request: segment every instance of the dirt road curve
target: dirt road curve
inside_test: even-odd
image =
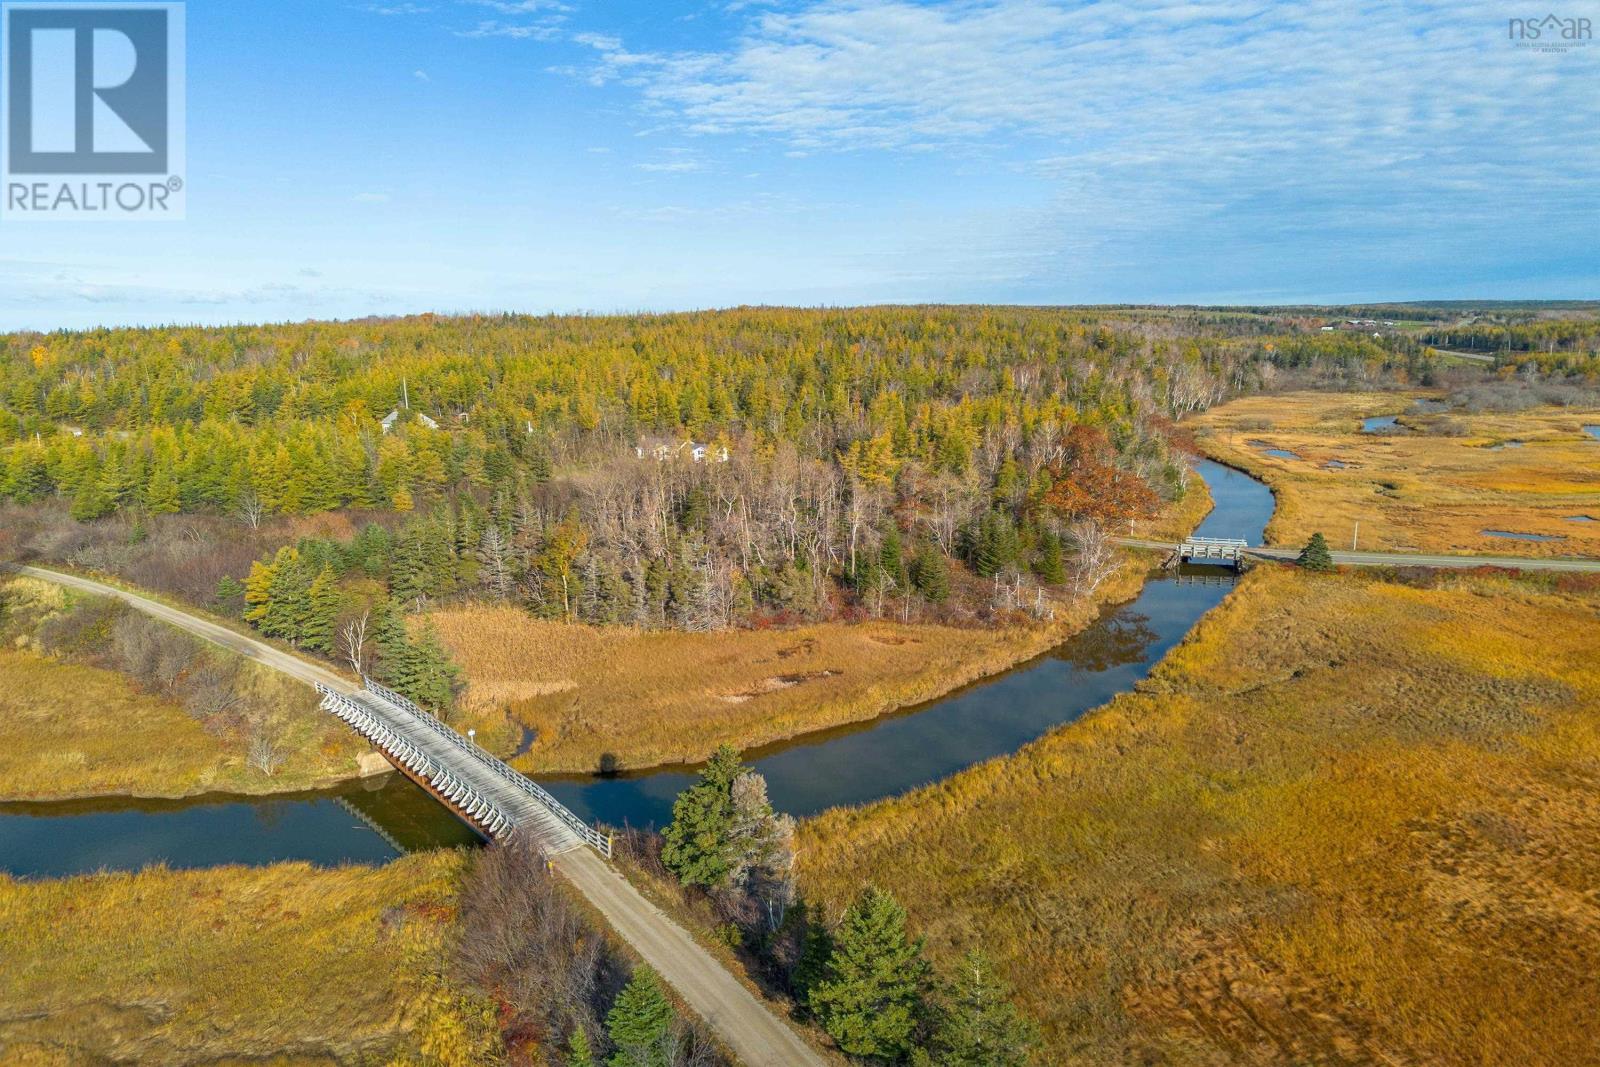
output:
[[[556,868],[599,910],[609,923],[749,1067],[824,1067],[826,1061],[680,927],[639,893],[623,877],[587,848],[564,854],[556,860]],[[18,573],[93,594],[117,598],[148,615],[308,683],[319,682],[344,691],[355,688],[348,679],[287,652],[152,599],[85,578],[41,568],[17,566]]]
[[[1476,555],[1471,556],[1401,553],[1353,552],[1336,550],[1331,552],[1335,564],[1357,566],[1414,566],[1448,568],[1467,568],[1490,566],[1531,570],[1548,570],[1578,572],[1600,572],[1600,560],[1578,559],[1505,557]],[[1291,547],[1254,547],[1245,549],[1245,555],[1266,559],[1292,560],[1298,557],[1300,549]],[[1172,551],[1176,546],[1171,542],[1118,537],[1117,542],[1128,547]]]

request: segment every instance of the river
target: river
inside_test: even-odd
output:
[[[1153,575],[1135,599],[1106,609],[1096,622],[1055,648],[1030,661],[927,703],[888,716],[753,750],[745,756],[766,777],[774,807],[803,817],[840,804],[859,804],[905,792],[1017,748],[1128,690],[1232,587],[1231,573],[1186,567],[1177,574]],[[407,779],[391,773],[324,792],[257,798],[228,795],[156,801],[111,798],[67,802],[0,803],[0,870],[23,876],[58,876],[100,869],[134,869],[159,861],[175,868],[301,860],[319,864],[384,862],[403,851],[474,843],[476,835]],[[581,816],[615,825],[660,826],[670,819],[672,799],[693,777],[693,768],[676,767],[613,777],[575,776],[542,779],[543,785]],[[1196,465],[1216,504],[1196,533],[1260,543],[1274,503],[1265,485],[1236,470],[1203,460]]]

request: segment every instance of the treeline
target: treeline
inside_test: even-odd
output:
[[[736,442],[749,453],[790,445],[800,457],[834,465],[859,444],[877,459],[933,466],[964,453],[1084,423],[1105,427],[1119,447],[1148,419],[1180,416],[1248,383],[1253,354],[1239,350],[1224,320],[1197,325],[1160,316],[1023,309],[933,308],[836,311],[761,310],[631,318],[474,318],[214,329],[129,330],[9,336],[0,343],[0,494],[19,501],[64,496],[85,521],[122,508],[299,515],[339,507],[409,508],[461,492],[515,497],[552,468],[600,465],[653,439]],[[379,421],[397,410],[401,416],[387,433]]]
[[[550,481],[512,500],[502,495],[482,506],[470,494],[390,528],[374,522],[346,541],[306,537],[253,564],[244,580],[223,579],[216,599],[269,635],[342,659],[435,709],[447,709],[458,678],[429,629],[408,630],[402,611],[466,595],[518,603],[546,618],[705,630],[761,619],[814,619],[856,614],[914,617],[1052,611],[1046,590],[1092,593],[1112,568],[1106,529],[1154,513],[1160,497],[1137,471],[1124,466],[1104,433],[1079,425],[1060,438],[1041,438],[1023,456],[951,453],[935,471],[915,470],[865,449],[837,466],[802,459],[792,450],[702,464],[631,457],[602,471]]]
[[[281,548],[269,559],[256,561],[242,583],[229,576],[220,581],[215,599],[222,608],[233,610],[267,636],[282,638],[295,646],[343,660],[358,674],[374,677],[439,715],[448,716],[462,684],[461,676],[429,622],[410,623],[401,600],[448,594],[460,586],[463,575],[448,520],[411,520],[396,533],[372,523],[348,543],[311,537]]]
[[[848,1056],[865,1062],[953,1067],[1020,1067],[1031,1062],[1038,1043],[1036,1028],[1013,1006],[1011,995],[982,952],[970,952],[950,974],[939,974],[924,957],[923,942],[910,931],[906,911],[893,897],[868,886],[834,922],[799,900],[794,880],[793,820],[773,812],[762,776],[741,764],[737,751],[724,746],[705,767],[698,782],[678,795],[671,823],[661,836],[632,830],[623,836],[623,859],[648,876],[673,880],[688,902],[708,904],[723,923],[717,930],[728,943],[747,952],[772,988],[792,999],[798,1015],[815,1021]]]

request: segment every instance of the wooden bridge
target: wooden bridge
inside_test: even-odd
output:
[[[1176,550],[1177,562],[1239,567],[1244,554],[1249,548],[1248,542],[1242,539],[1201,537],[1188,537]]]
[[[531,838],[546,855],[555,856],[586,844],[607,858],[612,856],[612,838],[585,823],[536,783],[468,739],[402,695],[364,677],[362,690],[347,694],[317,682],[323,706],[372,743],[397,768],[458,815],[493,840],[505,841],[522,834]]]

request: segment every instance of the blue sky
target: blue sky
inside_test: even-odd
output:
[[[1085,3],[874,0],[673,2],[622,0],[276,0],[269,4],[196,0],[188,4],[188,221],[172,224],[0,225],[0,328],[299,319],[429,311],[618,311],[758,303],[999,302],[1322,302],[1382,299],[1600,297],[1600,41],[1561,55],[1518,49],[1507,38],[1507,17],[1532,14],[1512,0],[1387,4],[1348,0]],[[1556,12],[1600,18],[1592,1]]]

